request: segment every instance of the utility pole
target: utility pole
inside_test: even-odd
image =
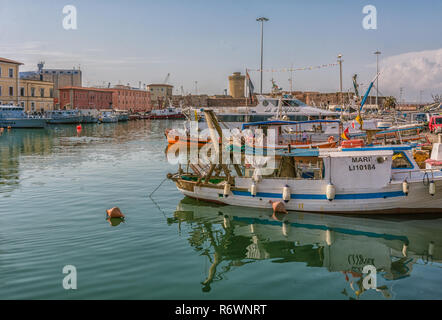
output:
[[[338,57],[338,61],[340,68],[340,97],[341,103],[343,106],[343,91],[342,74],[342,62],[343,62],[342,58],[342,54],[339,54]]]
[[[377,77],[376,82],[376,106],[379,110],[378,101],[378,97],[379,93],[378,82],[379,77]],[[376,51],[374,54],[376,55],[377,71],[376,75],[377,74],[379,73],[379,56],[381,53],[380,51]]]
[[[259,17],[261,18],[257,18],[256,21],[261,22],[261,55],[260,80],[260,94],[262,94],[263,75],[263,26],[265,21],[269,21],[269,19],[264,17]]]

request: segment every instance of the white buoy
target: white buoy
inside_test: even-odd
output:
[[[408,196],[409,190],[409,185],[407,181],[404,181],[402,184],[402,190],[405,195]]]
[[[325,236],[326,239],[325,239],[328,246],[331,246],[333,242],[334,238],[331,230],[329,229],[327,229],[325,234],[326,238]]]
[[[250,185],[250,192],[253,197],[255,197],[257,193],[257,188],[255,183],[252,183],[251,187]]]
[[[228,183],[227,182],[224,186],[224,191],[223,193],[224,197],[228,197],[230,193],[230,184]]]
[[[408,246],[405,244],[403,244],[402,253],[404,257],[407,257]]]
[[[286,185],[283,189],[282,197],[285,202],[288,202],[290,199],[290,189],[288,185]]]
[[[226,214],[223,218],[223,222],[224,226],[227,230],[228,227],[229,229],[230,227],[231,226],[229,217]]]
[[[335,199],[336,191],[336,189],[334,185],[332,184],[328,184],[326,188],[326,196],[329,201],[331,201]]]
[[[434,181],[431,181],[429,185],[429,194],[432,196],[434,196],[436,192],[436,186]]]

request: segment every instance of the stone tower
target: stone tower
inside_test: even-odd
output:
[[[234,98],[244,98],[245,94],[245,77],[243,74],[242,76],[240,72],[235,72],[230,76],[229,77],[229,85],[230,95]]]

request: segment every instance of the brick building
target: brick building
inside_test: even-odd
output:
[[[60,88],[60,109],[105,109],[124,110],[134,112],[145,112],[151,110],[150,93],[144,90],[135,89],[125,86],[117,86],[114,88],[103,88],[81,87],[68,87]]]
[[[60,89],[60,109],[112,109],[113,105],[113,91],[106,89],[95,88],[81,87],[65,87]]]
[[[152,110],[151,96],[150,92],[145,90],[137,89],[126,86],[121,85],[117,85],[112,88],[106,89],[102,89],[113,92],[113,108],[116,110],[125,110],[135,112],[144,112]]]

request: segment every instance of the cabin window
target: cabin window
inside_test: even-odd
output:
[[[392,159],[392,169],[413,169],[413,165],[408,158],[404,152],[394,152]]]

